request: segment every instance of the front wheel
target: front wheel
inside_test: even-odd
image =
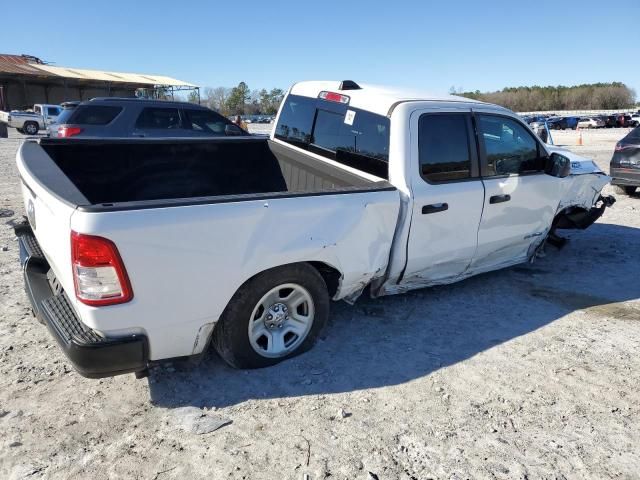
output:
[[[325,281],[315,268],[308,264],[294,264],[268,270],[259,274],[245,283],[235,294],[223,313],[214,333],[213,344],[219,355],[232,367],[244,369],[259,368],[270,366],[309,350],[315,343],[319,334],[327,321],[329,313],[329,297]]]

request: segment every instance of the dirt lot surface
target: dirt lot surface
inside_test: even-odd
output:
[[[25,294],[12,225],[24,215],[13,156],[22,138],[12,130],[10,139],[0,142],[0,364],[0,479],[38,478],[233,479],[362,479],[492,478],[509,479],[639,478],[640,472],[640,287],[640,197],[617,196],[618,202],[590,230],[569,233],[570,242],[561,252],[548,246],[547,255],[534,263],[484,275],[456,284],[376,300],[362,299],[354,306],[335,304],[325,336],[311,352],[273,368],[257,371],[239,371],[228,368],[213,353],[198,366],[178,362],[154,369],[149,379],[137,380],[131,375],[101,380],[87,380],[75,373],[45,328],[32,318]],[[625,130],[584,132],[582,147],[576,146],[576,132],[554,133],[555,141],[594,159],[606,170],[615,141],[625,134]]]

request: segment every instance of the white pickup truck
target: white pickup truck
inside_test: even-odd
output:
[[[35,135],[40,130],[46,129],[50,124],[55,123],[58,116],[62,111],[62,107],[58,105],[35,104],[32,112],[28,111],[14,111],[8,112],[0,111],[0,122],[6,123],[9,127],[16,128],[21,133],[29,135]]]
[[[50,330],[80,373],[91,378],[133,372],[142,377],[149,365],[167,358],[200,355],[211,342],[226,362],[241,369],[268,366],[311,348],[328,317],[330,299],[353,301],[367,288],[373,297],[458,281],[477,274],[532,260],[547,241],[560,242],[556,228],[587,228],[613,200],[599,194],[610,179],[593,162],[564,151],[550,151],[515,114],[501,107],[452,96],[435,96],[343,82],[298,82],[287,92],[270,138],[242,137],[215,139],[49,139],[25,142],[16,154],[28,220],[17,227],[27,292],[36,315]]]

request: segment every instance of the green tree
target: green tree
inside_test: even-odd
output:
[[[244,114],[247,102],[251,99],[251,93],[249,88],[245,82],[240,82],[237,86],[232,89],[230,94],[227,100],[227,106],[231,114]]]
[[[629,108],[635,103],[636,94],[634,90],[619,82],[606,83],[586,84],[574,86],[555,86],[509,87],[499,91],[482,93],[478,91],[472,92],[460,92],[459,95],[501,105],[513,110],[523,112],[532,111],[571,110],[611,110]]]

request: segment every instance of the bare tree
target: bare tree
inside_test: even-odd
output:
[[[219,112],[224,115],[228,115],[229,111],[227,106],[227,102],[230,95],[230,91],[231,89],[223,87],[218,87],[214,88],[210,87],[206,87],[204,91],[204,99],[203,103],[208,107]]]

